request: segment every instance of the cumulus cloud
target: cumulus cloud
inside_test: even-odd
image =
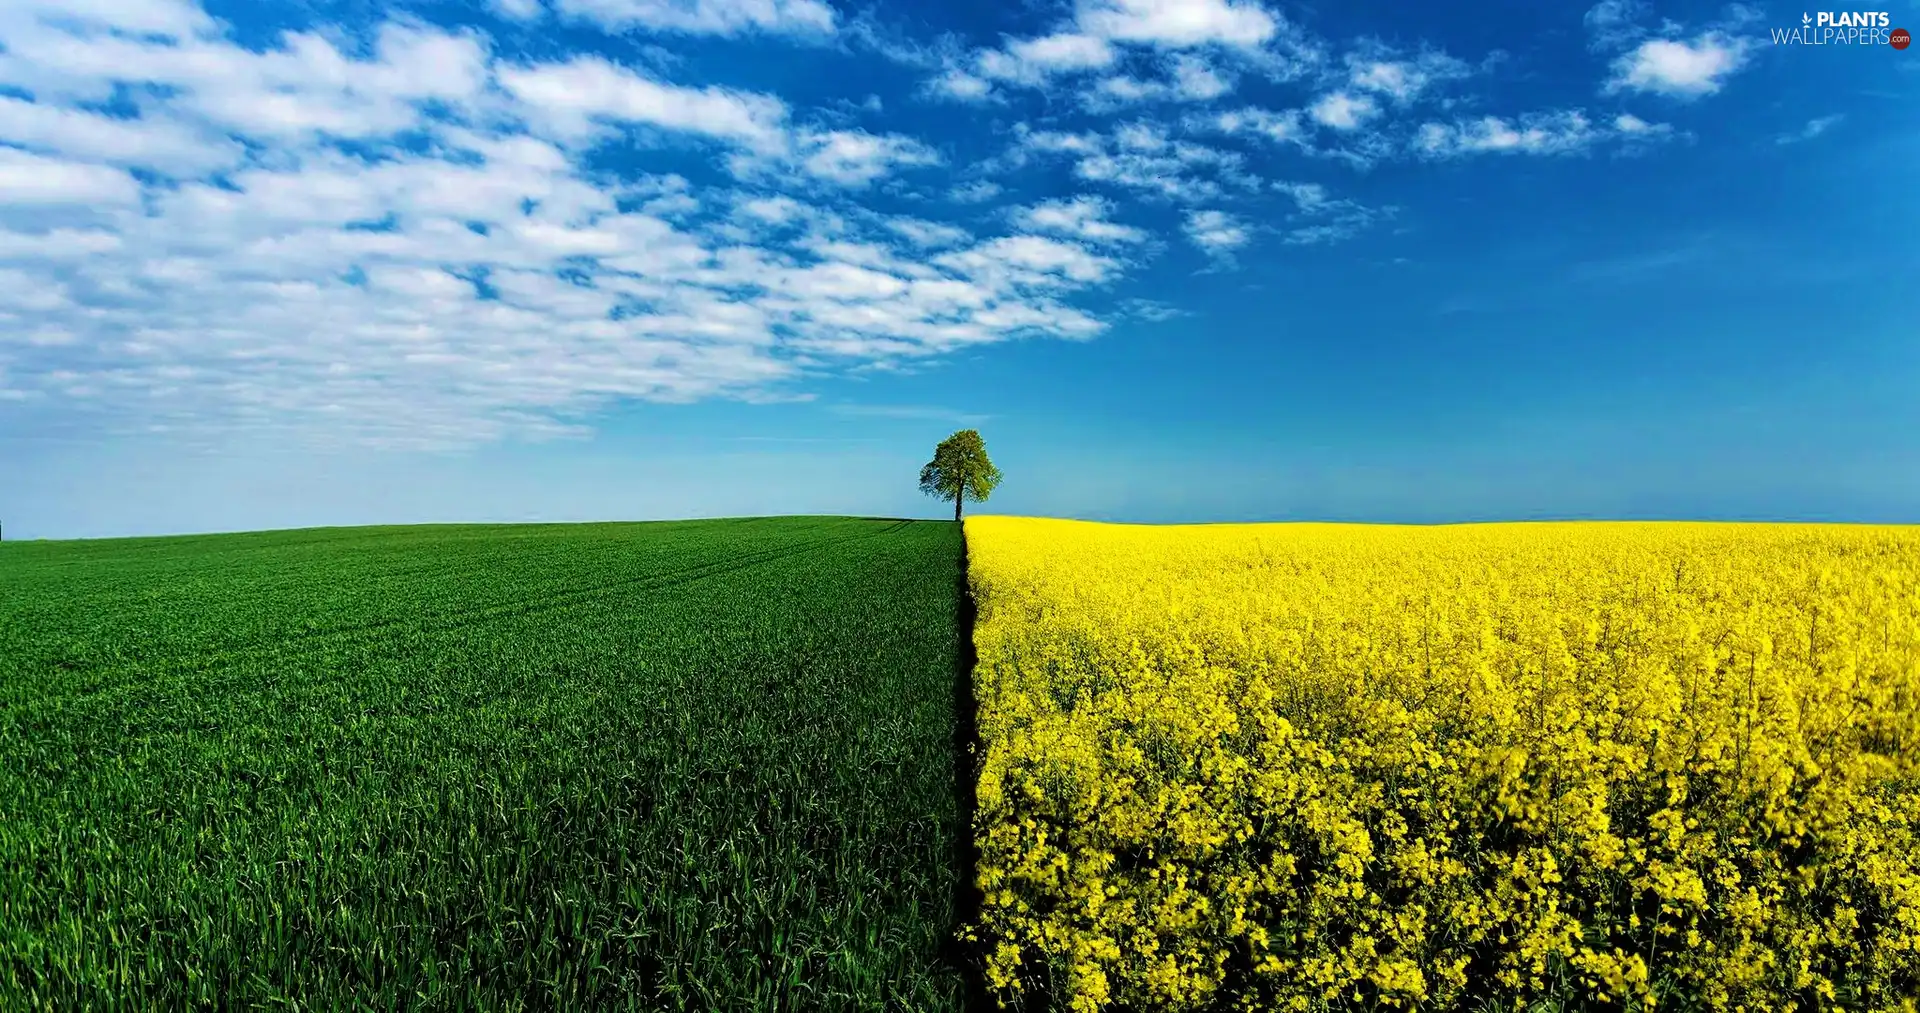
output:
[[[1009,145],[993,158],[876,126],[884,106],[843,100],[813,109],[767,92],[703,81],[641,40],[603,55],[498,50],[489,35],[403,18],[353,30],[327,25],[241,42],[193,0],[15,0],[0,12],[0,395],[9,411],[36,406],[131,426],[243,425],[432,446],[571,432],[608,401],[800,397],[810,378],[844,369],[884,368],[955,349],[1030,336],[1084,340],[1106,325],[1081,304],[1182,237],[1224,264],[1258,234],[1291,245],[1337,242],[1395,213],[1340,198],[1324,183],[1265,176],[1274,144],[1360,166],[1389,157],[1447,159],[1487,153],[1559,155],[1658,142],[1674,129],[1624,112],[1457,117],[1443,86],[1474,71],[1449,55],[1361,40],[1341,54],[1314,41],[1257,0],[1080,0],[1045,31],[972,50],[956,42],[889,50],[946,96],[990,103],[1063,94],[1080,107],[1045,130],[1014,119]],[[827,0],[486,0],[497,15],[525,22],[551,17],[619,32],[848,39],[877,47],[870,17],[845,22]],[[1654,55],[1659,70],[1626,70],[1617,90],[1684,92],[1731,72],[1660,57],[1653,42],[1694,47],[1726,26],[1644,28],[1632,7],[1588,19],[1620,62]],[[1294,107],[1214,104],[1257,78],[1299,85]],[[1069,196],[1008,200],[1009,175],[1026,168],[1075,182]],[[1170,308],[1133,299],[1120,312],[1161,320]],[[1079,116],[1125,108],[1122,120]]]
[[[1188,213],[1184,222],[1184,229],[1191,242],[1211,256],[1224,257],[1248,243],[1252,237],[1245,225],[1234,216],[1219,210],[1196,210]]]
[[[1669,123],[1652,123],[1632,114],[1622,112],[1613,119],[1612,126],[1616,136],[1628,143],[1653,141],[1671,137],[1675,131]]]
[[[562,63],[500,68],[497,79],[501,87],[535,113],[531,123],[552,135],[571,140],[589,138],[607,125],[640,124],[738,142],[769,153],[786,149],[788,108],[776,97],[712,87],[690,88],[663,83],[594,55]]]
[[[1221,75],[1219,71],[1202,58],[1191,54],[1181,53],[1172,58],[1172,92],[1176,97],[1191,101],[1207,101],[1223,95],[1232,88],[1231,82]]]
[[[1245,137],[1290,147],[1318,158],[1341,161],[1363,169],[1406,152],[1396,120],[1423,105],[1442,84],[1471,76],[1475,69],[1437,49],[1423,48],[1409,55],[1376,40],[1365,39],[1344,57],[1344,66],[1321,66],[1309,80],[1320,93],[1302,106],[1278,109],[1248,106],[1191,114],[1182,119],[1187,131]]]
[[[1104,217],[1082,219],[1082,234],[1023,227],[981,238],[954,224],[875,211],[837,195],[940,157],[916,139],[818,123],[769,94],[676,84],[601,58],[501,61],[483,36],[405,25],[382,25],[358,48],[340,34],[294,33],[256,51],[230,41],[213,20],[186,3],[15,5],[0,22],[0,201],[0,373],[9,405],[121,427],[181,429],[239,427],[392,445],[441,446],[578,431],[579,419],[610,400],[779,397],[816,372],[899,361],[1022,336],[1087,339],[1105,324],[1069,301],[1125,271]],[[606,143],[645,147],[663,140],[720,155],[741,182],[694,186],[677,174],[607,173],[595,157]],[[107,116],[92,104],[124,91],[139,95],[138,109]]]
[[[1052,289],[1071,283],[1086,284],[1103,282],[1117,273],[1122,265],[1117,259],[1095,252],[1080,244],[1049,237],[1030,235],[1017,235],[994,239],[965,250],[941,255],[935,263],[992,286]]]
[[[1200,56],[1185,52],[1169,54],[1160,65],[1164,76],[1149,78],[1120,74],[1102,78],[1081,95],[1083,106],[1090,112],[1097,114],[1148,101],[1164,101],[1202,103],[1221,97],[1233,89],[1234,82],[1229,74]]]
[[[519,21],[528,21],[536,19],[545,14],[541,0],[490,0],[490,7],[500,16]]]
[[[1001,185],[990,180],[975,180],[955,187],[949,193],[950,199],[963,204],[976,204],[992,200],[1003,192]]]
[[[932,94],[962,101],[983,101],[993,97],[995,83],[1038,87],[1061,75],[1103,69],[1112,65],[1119,55],[1106,39],[1065,29],[1043,37],[1010,41],[1004,47],[978,50],[960,57],[949,57],[945,70],[928,84]]]
[[[1757,40],[1740,32],[1760,16],[1741,4],[1730,5],[1722,19],[1690,35],[1682,25],[1668,20],[1653,30],[1638,23],[1648,10],[1637,0],[1603,0],[1584,15],[1591,48],[1598,52],[1617,52],[1602,88],[1603,95],[1630,92],[1651,93],[1686,100],[1713,94],[1748,63]]]
[[[991,59],[982,67],[995,76],[1005,75],[1008,79],[1041,81],[1051,72],[1101,69],[1113,64],[1116,55],[1114,49],[1105,39],[1095,36],[1070,32],[1062,32],[1040,38],[1011,42],[1003,52],[985,54]]]
[[[835,130],[804,135],[800,143],[801,150],[800,163],[812,176],[849,186],[862,187],[901,168],[939,165],[940,157],[930,147],[916,140],[898,135],[875,135],[863,131]]]
[[[216,30],[219,24],[192,0],[79,0],[58,4],[24,0],[11,6],[10,14],[18,19],[51,14],[75,24],[94,29],[109,28],[136,35],[157,36],[176,40],[193,38]]]
[[[1641,0],[1602,0],[1583,15],[1583,23],[1588,32],[1590,48],[1599,51],[1623,49],[1639,41],[1649,33],[1639,22],[1648,13],[1649,7]]]
[[[984,78],[952,66],[927,84],[928,94],[964,102],[983,102],[994,98],[992,83]]]
[[[1613,122],[1616,129],[1625,134],[1642,134],[1654,131],[1657,127],[1638,117],[1631,114],[1619,114]]]
[[[144,166],[175,176],[212,172],[237,164],[246,155],[243,147],[226,136],[173,119],[161,117],[129,118],[46,104],[0,95],[0,135],[12,144],[32,150],[64,153],[91,161],[123,166]]]
[[[1379,111],[1377,104],[1371,99],[1363,95],[1358,96],[1342,91],[1325,95],[1310,107],[1309,114],[1316,123],[1338,130],[1353,130],[1374,117]]]
[[[885,228],[906,239],[916,247],[929,248],[951,247],[971,240],[972,236],[967,229],[957,226],[915,218],[901,216],[884,219]]]
[[[1492,115],[1446,124],[1430,122],[1422,125],[1414,143],[1420,154],[1432,157],[1449,157],[1479,153],[1569,154],[1586,150],[1599,139],[1599,134],[1585,115],[1577,111],[1558,111],[1523,116],[1515,120]]]
[[[1001,46],[947,54],[941,72],[927,84],[931,94],[964,101],[982,101],[993,97],[996,83],[1039,88],[1064,75],[1111,71],[1124,59],[1123,47],[1169,55],[1166,80],[1143,79],[1123,74],[1109,76],[1084,94],[1096,108],[1154,98],[1206,101],[1230,90],[1228,80],[1192,51],[1209,48],[1231,51],[1266,62],[1281,77],[1280,54],[1262,52],[1262,47],[1278,39],[1286,23],[1255,0],[1081,0],[1072,17],[1044,36],[1010,40]],[[1303,52],[1310,47],[1294,39],[1288,48]]]
[[[1102,38],[1174,48],[1213,44],[1242,47],[1255,47],[1272,39],[1279,27],[1278,18],[1258,3],[1247,0],[1082,0],[1075,20],[1085,30]]]
[[[1080,196],[1070,199],[1053,200],[1014,210],[1012,217],[1017,225],[1027,231],[1062,235],[1095,244],[1132,244],[1144,241],[1147,237],[1141,229],[1111,221],[1112,203],[1102,197]]]
[[[1128,75],[1117,75],[1102,79],[1082,94],[1082,102],[1088,112],[1096,114],[1110,112],[1125,106],[1145,101],[1163,99],[1170,95],[1171,89],[1165,81],[1148,80]]]
[[[1625,91],[1651,92],[1681,98],[1695,98],[1717,92],[1728,78],[1745,64],[1751,46],[1749,42],[1720,32],[1707,32],[1690,39],[1655,39],[1644,42],[1617,60],[1604,90],[1609,94]]]
[[[551,0],[563,16],[588,21],[612,31],[640,30],[726,36],[752,32],[800,36],[833,34],[838,25],[834,8],[821,0]],[[528,0],[506,0],[522,10],[535,6]]]
[[[1304,144],[1308,134],[1305,111],[1299,109],[1275,110],[1248,107],[1236,110],[1224,111],[1198,124],[1203,127],[1214,129],[1227,134],[1249,133],[1259,135],[1270,141],[1281,143]]]
[[[12,148],[0,147],[0,201],[12,206],[66,205],[81,208],[96,206],[121,206],[137,204],[140,198],[140,186],[132,176],[118,169],[55,157],[47,157]]]
[[[1232,191],[1258,191],[1261,180],[1247,169],[1243,154],[1172,137],[1163,126],[1142,120],[1117,126],[1111,135],[1031,130],[1022,125],[1007,160],[1015,166],[1034,159],[1070,157],[1077,178],[1168,200],[1191,202],[1213,199]]]
[[[1295,149],[1318,159],[1344,162],[1361,170],[1406,152],[1394,135],[1395,125],[1387,122],[1388,110],[1368,98],[1338,92],[1332,96],[1324,96],[1309,108],[1274,110],[1251,107],[1225,111],[1208,116],[1187,118],[1188,130],[1243,136]]]
[[[1354,90],[1381,95],[1401,105],[1412,102],[1438,85],[1470,76],[1473,69],[1463,62],[1440,51],[1424,50],[1410,58],[1399,57],[1383,46],[1373,44],[1346,57],[1348,87]]]
[[[1651,123],[1631,114],[1619,114],[1606,123],[1596,124],[1581,110],[1558,110],[1523,114],[1515,118],[1488,116],[1445,123],[1431,122],[1421,125],[1412,142],[1413,150],[1422,157],[1443,159],[1482,154],[1568,155],[1586,153],[1602,143],[1617,141],[1629,144],[1643,144],[1673,135],[1671,125]]]
[[[477,35],[392,23],[377,29],[369,58],[343,53],[328,36],[317,32],[286,33],[277,48],[258,53],[209,36],[211,18],[160,14],[186,5],[158,2],[121,9],[108,4],[72,5],[20,0],[0,24],[8,50],[0,57],[0,83],[25,91],[39,101],[69,106],[77,102],[106,102],[116,95],[116,83],[137,82],[172,93],[147,129],[159,129],[168,119],[197,119],[215,131],[293,143],[318,137],[351,138],[386,136],[417,123],[422,103],[436,103],[463,111],[472,110],[486,88],[487,47]],[[149,36],[167,36],[161,25],[172,25],[185,34],[164,43]]]
[[[1188,113],[1180,121],[1189,133],[1213,133],[1285,146],[1320,159],[1343,162],[1361,169],[1407,154],[1405,118],[1424,107],[1452,108],[1457,100],[1437,94],[1446,84],[1473,76],[1479,69],[1428,45],[1407,53],[1376,39],[1360,39],[1337,62],[1325,57],[1324,50],[1301,77],[1314,94],[1301,105],[1287,108],[1245,106]]]

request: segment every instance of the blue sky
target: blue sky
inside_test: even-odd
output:
[[[1920,274],[1920,54],[1885,44],[1920,12],[1892,9],[1885,29],[1781,37],[1824,11],[1721,4],[1302,5],[1234,0],[1097,0],[1009,5],[852,4],[833,0],[308,0],[11,0],[0,12],[0,515],[8,537],[77,537],[354,523],[619,519],[813,512],[943,516],[914,483],[935,442],[957,428],[979,427],[1008,479],[986,510],[1141,521],[1330,519],[1423,522],[1555,516],[1920,521],[1920,355],[1911,291]]]

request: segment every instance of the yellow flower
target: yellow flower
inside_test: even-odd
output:
[[[1920,529],[1884,527],[1690,524],[1513,524],[1427,528],[1300,524],[1138,527],[979,516],[966,522],[978,619],[974,682],[983,747],[976,822],[989,983],[1005,996],[1045,979],[1068,1008],[1457,1008],[1486,1001],[1513,1010],[1569,998],[1651,1009],[1655,983],[1709,1010],[1795,1009],[1817,994],[1858,1008],[1913,1013],[1920,986]]]

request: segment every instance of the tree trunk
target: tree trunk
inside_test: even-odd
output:
[[[956,490],[955,501],[955,519],[956,523],[961,522],[962,504],[964,496],[964,483]]]

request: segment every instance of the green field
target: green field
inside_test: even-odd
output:
[[[240,1008],[834,1010],[959,1008],[962,977],[947,954],[962,863],[954,756],[961,532],[953,523],[786,518],[679,523],[330,529],[215,536],[0,545],[0,1010]]]

